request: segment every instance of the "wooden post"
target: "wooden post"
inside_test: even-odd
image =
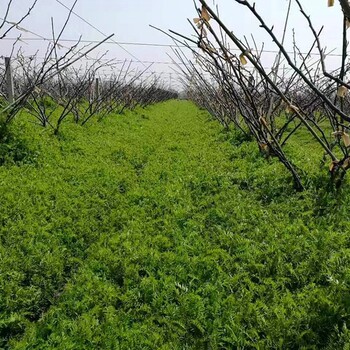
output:
[[[9,103],[13,103],[14,101],[14,90],[13,77],[12,72],[11,61],[10,57],[5,57],[5,72],[6,78],[7,94],[7,98]]]
[[[99,78],[96,78],[95,81],[95,99],[97,100],[99,97]]]

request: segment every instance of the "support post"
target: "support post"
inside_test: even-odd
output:
[[[7,98],[9,103],[13,103],[14,101],[14,90],[13,77],[12,72],[11,61],[10,57],[5,57],[5,70],[6,80],[7,94]]]
[[[98,100],[99,96],[99,78],[96,78],[95,81],[95,99]]]

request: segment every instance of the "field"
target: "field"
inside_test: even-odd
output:
[[[350,248],[349,223],[350,189],[346,182],[340,190],[328,185],[327,172],[311,157],[317,145],[305,139],[299,147],[296,137],[286,148],[297,166],[302,164],[308,172],[305,192],[295,192],[289,173],[277,160],[264,158],[253,141],[246,140],[236,132],[226,130],[190,102],[172,100],[120,115],[111,115],[99,122],[95,121],[83,126],[65,122],[58,136],[29,122],[25,114],[20,115],[7,130],[1,130],[3,142],[0,149],[0,349],[276,349],[348,349],[350,345]],[[299,139],[306,138],[301,129]]]

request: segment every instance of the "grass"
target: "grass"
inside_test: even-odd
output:
[[[1,152],[0,183],[0,348],[7,349],[327,349],[349,348],[350,296],[350,246],[348,212],[350,197],[348,184],[336,192],[327,185],[327,178],[313,156],[318,147],[311,142],[306,150],[294,140],[287,147],[297,165],[308,164],[307,190],[301,193],[293,191],[291,178],[281,164],[261,157],[254,143],[245,141],[236,132],[226,132],[205,113],[186,101],[170,101],[120,116],[112,115],[98,123],[92,122],[84,127],[65,122],[58,137],[29,123],[24,115],[10,127],[7,146],[12,152]]]

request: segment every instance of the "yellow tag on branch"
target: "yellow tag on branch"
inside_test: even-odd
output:
[[[206,21],[207,22],[209,22],[210,18],[211,18],[207,10],[204,6],[202,6],[201,15],[202,19]]]
[[[245,53],[241,53],[239,57],[240,61],[242,65],[246,65],[248,63],[246,58],[244,54]]]
[[[348,147],[350,146],[350,138],[349,134],[348,134],[344,132],[343,132],[342,136],[342,140],[343,140],[345,146]]]
[[[339,86],[338,90],[337,91],[337,96],[343,98],[345,97],[348,91],[348,89],[344,86]]]

